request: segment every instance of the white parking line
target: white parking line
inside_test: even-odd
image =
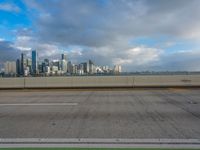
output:
[[[4,104],[0,104],[0,106],[65,106],[63,105],[71,106],[75,106],[79,104],[77,103],[6,103]]]

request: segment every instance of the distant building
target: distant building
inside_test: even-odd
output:
[[[16,62],[16,72],[19,77],[21,74],[21,66],[20,59],[17,59]]]
[[[41,74],[45,72],[43,72],[43,68],[42,64],[43,66],[42,62],[39,62],[38,65],[38,70],[36,74]]]
[[[33,50],[32,53],[32,74],[35,74],[33,75],[38,74],[39,70],[38,72],[38,54],[36,50]]]
[[[23,75],[24,75],[24,70],[26,66],[26,63],[25,58],[23,53],[21,53],[21,59],[20,63],[21,63],[20,67],[21,69],[20,74]]]
[[[83,75],[84,73],[84,64],[82,62],[80,65],[79,63],[78,70],[77,71],[79,75]]]
[[[44,73],[46,72],[46,66],[45,62],[42,62],[41,67],[41,72]]]
[[[68,69],[67,61],[64,59],[62,59],[61,62],[61,71],[64,73],[66,73]]]
[[[48,75],[49,75],[51,71],[49,66],[46,66],[45,70],[45,74]]]
[[[117,74],[122,72],[122,68],[121,65],[115,65],[114,67],[114,71],[113,69],[114,73],[116,73]]]
[[[50,64],[49,59],[44,59],[45,66],[49,66]]]
[[[83,69],[83,74],[85,74],[89,73],[88,69],[89,71],[89,67],[87,63],[88,62],[84,62],[80,64],[82,71]]]
[[[87,71],[89,74],[93,74],[96,73],[96,68],[94,64],[91,60],[89,60],[87,66]]]
[[[61,70],[61,62],[59,60],[55,60],[52,62],[52,66],[55,66],[59,69],[57,70]]]
[[[30,72],[30,67],[27,66],[24,70],[24,76],[29,76]]]
[[[108,73],[110,69],[109,68],[108,66],[103,66],[101,67],[104,72],[107,73]]]
[[[67,62],[67,55],[65,54],[61,54],[61,60],[66,60]]]
[[[96,73],[104,73],[104,72],[100,66],[96,66]]]
[[[67,73],[68,72],[68,68],[67,55],[65,54],[61,54],[61,65],[60,66],[62,74],[63,73]]]
[[[5,74],[14,75],[16,74],[16,62],[14,61],[6,61],[4,65],[5,73]]]
[[[72,74],[73,70],[73,67],[71,61],[68,61],[67,66],[67,72],[70,74]]]
[[[25,74],[28,75],[31,73],[32,67],[32,61],[29,57],[27,60],[26,58],[26,68],[25,66],[26,70],[25,68],[26,72]]]
[[[51,69],[51,73],[52,75],[57,74],[58,74],[59,71],[58,66],[52,66]]]
[[[78,65],[72,64],[72,74],[78,74]]]

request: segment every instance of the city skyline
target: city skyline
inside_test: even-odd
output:
[[[122,73],[122,66],[117,64],[112,67],[105,65],[107,66],[100,66],[96,64],[92,61],[90,59],[84,62],[79,63],[77,64],[73,63],[69,58],[68,60],[67,54],[60,54],[60,59],[54,60],[50,60],[46,58],[44,59],[40,59],[37,50],[32,50],[31,53],[31,58],[27,56],[23,53],[21,53],[20,58],[17,58],[16,61],[6,61],[4,62],[4,66],[2,70],[0,70],[0,76],[9,76],[13,77],[18,76],[16,77],[31,76],[58,76],[63,75],[61,76],[78,75],[96,75],[100,74],[105,75],[118,75]]]
[[[123,70],[128,72],[137,71],[200,71],[200,31],[199,27],[200,23],[200,0],[175,0],[171,1],[147,0],[88,0],[84,1],[78,0],[77,1],[71,0],[63,1],[45,0],[41,1],[31,0],[1,0],[0,5],[0,66],[1,68],[6,60],[12,61],[22,53],[30,53],[32,49],[36,49],[41,54],[40,58],[46,57],[50,59],[58,59],[60,54],[65,53],[73,62],[84,61],[92,58],[97,64],[113,66],[115,64],[119,64],[123,66]]]

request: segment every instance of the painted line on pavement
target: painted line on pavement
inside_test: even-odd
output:
[[[65,106],[63,105],[71,106],[75,106],[79,104],[77,103],[6,103],[4,104],[0,104],[0,106]]]

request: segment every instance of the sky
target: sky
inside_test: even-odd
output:
[[[67,53],[68,59],[75,63],[79,63],[91,59],[95,64],[112,66],[117,65],[122,65],[123,71],[200,71],[200,0],[0,0],[0,64],[6,61],[10,61],[15,60],[20,57],[20,53],[26,53],[29,58],[31,50],[36,49],[41,60],[45,58],[54,59],[59,59],[62,53]]]

